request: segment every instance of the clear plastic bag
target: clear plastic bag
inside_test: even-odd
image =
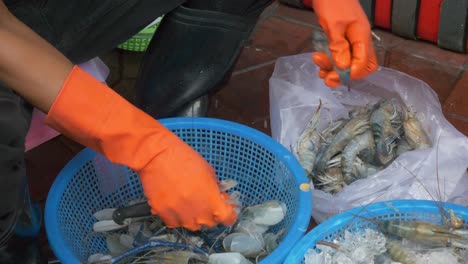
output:
[[[351,92],[344,87],[333,89],[327,88],[317,74],[318,69],[311,59],[311,53],[297,55],[279,58],[276,63],[274,72],[270,80],[270,115],[273,138],[292,151],[292,147],[319,105],[319,100],[322,100],[323,107],[320,118],[319,132],[326,128],[330,121],[347,116],[351,106],[364,105],[375,103],[382,98],[394,98],[415,112],[432,142],[433,147],[429,149],[411,151],[402,154],[385,169],[367,178],[355,181],[340,192],[334,195],[318,190],[313,190],[313,207],[312,216],[319,223],[340,212],[356,207],[379,201],[406,199],[421,199],[451,202],[468,206],[468,138],[451,125],[444,117],[437,95],[428,85],[421,81],[398,71],[382,67],[377,71],[364,79],[352,82]]]

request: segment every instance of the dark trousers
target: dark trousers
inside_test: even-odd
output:
[[[5,0],[4,2],[13,14],[64,54],[75,64],[82,63],[110,50],[131,37],[158,17],[169,12],[182,4],[185,0],[31,0]],[[32,114],[32,107],[10,89],[0,82],[0,246],[6,242],[13,229],[24,204],[26,177],[24,165],[25,138],[29,128]]]

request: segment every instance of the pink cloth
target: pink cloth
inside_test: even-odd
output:
[[[60,134],[60,133],[49,127],[44,124],[46,116],[44,113],[37,109],[34,109],[32,119],[28,133],[26,137],[25,143],[25,147],[26,151],[30,150],[54,138]],[[94,58],[94,59],[79,65],[82,69],[86,71],[104,83],[109,73],[109,68],[98,58]]]
[[[26,137],[25,147],[27,152],[28,151],[40,145],[41,144],[46,142],[59,135],[60,133],[43,124],[46,116],[43,112],[42,112],[34,108],[32,119],[28,133]]]

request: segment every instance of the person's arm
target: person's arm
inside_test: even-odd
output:
[[[65,80],[73,68],[73,64],[63,55],[51,45],[14,16],[8,10],[2,0],[0,3],[0,80],[2,81],[32,104],[46,113],[48,112],[59,92]]]
[[[156,120],[131,104],[107,86],[73,64],[58,51],[8,12],[0,1],[2,15],[0,19],[0,79],[35,106],[47,113],[46,123],[68,137],[106,156],[112,162],[126,165],[138,173],[146,196],[154,214],[160,216],[168,228],[179,227],[197,230],[204,226],[212,227],[217,223],[232,225],[237,217],[233,205],[228,204],[229,196],[219,190],[214,169],[194,150]]]

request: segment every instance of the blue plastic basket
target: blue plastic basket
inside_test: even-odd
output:
[[[159,121],[190,145],[212,164],[221,179],[229,178],[238,181],[239,185],[234,189],[244,194],[243,202],[247,205],[276,199],[286,203],[288,210],[286,218],[279,224],[271,228],[273,232],[283,228],[287,230],[283,236],[280,246],[260,263],[281,263],[292,247],[304,234],[309,223],[312,204],[311,192],[300,191],[300,184],[308,182],[303,170],[291,153],[273,139],[258,131],[242,125],[226,121],[206,118],[172,118]],[[92,230],[94,222],[93,213],[104,208],[119,207],[130,200],[144,197],[138,176],[128,167],[111,163],[103,156],[89,149],[84,149],[61,171],[50,190],[46,204],[45,215],[46,232],[52,249],[58,259],[63,263],[79,263],[84,260],[91,254],[108,251],[103,237],[92,236],[85,238]]]
[[[445,210],[452,209],[458,217],[460,217],[465,221],[464,228],[467,229],[468,213],[468,208],[450,203],[437,203],[433,201],[419,200],[393,200],[395,201],[380,202],[355,208],[339,214],[323,222],[308,233],[294,246],[285,260],[284,264],[292,264],[305,263],[304,256],[309,249],[315,249],[317,241],[331,241],[337,237],[344,234],[346,230],[351,231],[362,230],[366,228],[375,228],[375,223],[367,219],[374,219],[385,220],[398,219],[406,221],[423,221],[436,224],[442,224],[441,210],[438,205],[442,205]]]

